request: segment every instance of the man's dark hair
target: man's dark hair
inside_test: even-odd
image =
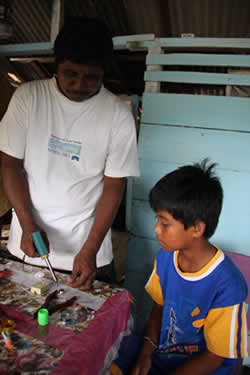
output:
[[[85,64],[97,64],[104,65],[112,55],[113,51],[112,35],[102,20],[95,18],[88,18],[78,16],[80,17],[71,17],[64,25],[57,36],[54,45],[54,50],[57,65],[65,60],[69,60],[74,63]]]
[[[223,198],[223,192],[221,184],[218,178],[214,175],[213,170],[216,164],[215,163],[208,165],[208,160],[206,159],[199,164],[183,166],[168,174],[158,181],[151,191],[149,197],[151,207],[156,213],[160,210],[166,210],[177,220],[181,221],[186,229],[193,225],[196,221],[200,220],[206,224],[204,235],[207,239],[212,236],[216,228],[221,210]]]

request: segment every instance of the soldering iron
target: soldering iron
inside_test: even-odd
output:
[[[54,281],[57,283],[57,279],[55,274],[51,266],[48,256],[48,251],[44,241],[40,232],[33,232],[32,235],[33,240],[35,247],[42,259],[44,259],[48,267]]]

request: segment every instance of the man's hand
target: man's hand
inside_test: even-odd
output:
[[[125,182],[125,178],[115,178],[104,176],[103,191],[96,208],[95,218],[87,239],[84,245],[74,259],[72,274],[68,284],[73,287],[78,288],[81,290],[91,289],[94,280],[96,275],[96,255],[107,233],[111,226],[119,206],[123,191]]]
[[[74,260],[72,273],[71,277],[68,282],[71,287],[75,288],[79,288],[80,290],[84,290],[91,289],[93,281],[95,280],[96,272],[96,252],[89,252],[84,246],[75,257]]]
[[[34,227],[27,230],[23,230],[20,247],[21,249],[25,254],[26,255],[30,257],[38,257],[40,256],[35,247],[34,244],[32,236],[32,233],[40,231],[38,232],[40,232],[42,236],[48,251],[49,253],[49,242],[46,233],[39,228],[38,226],[34,226]]]

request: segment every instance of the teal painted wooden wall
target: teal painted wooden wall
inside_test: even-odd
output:
[[[162,176],[182,165],[194,163],[206,158],[218,164],[216,171],[221,180],[224,191],[224,204],[217,229],[210,241],[225,250],[250,255],[250,240],[249,236],[250,218],[250,98],[201,95],[187,95],[179,93],[145,92],[143,96],[142,117],[138,143],[141,173],[141,177],[130,182],[128,189],[128,204],[127,225],[132,237],[129,243],[127,260],[125,285],[136,298],[137,328],[142,329],[152,306],[151,301],[144,290],[144,286],[152,270],[154,259],[159,249],[159,245],[154,238],[155,213],[149,208],[148,197],[149,191]],[[233,54],[222,55],[216,54],[205,55],[192,53],[168,55],[148,55],[147,62],[151,64],[182,65],[237,66],[250,66],[249,56]],[[145,74],[146,81],[159,81],[192,83],[197,82],[215,85],[233,83],[241,86],[242,82],[249,84],[250,75],[244,73],[231,77],[231,74],[209,73],[202,75],[198,72],[173,72],[149,72]]]

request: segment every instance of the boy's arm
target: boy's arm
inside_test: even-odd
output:
[[[131,373],[131,375],[146,375],[151,367],[152,359],[152,354],[154,350],[154,345],[149,341],[145,339],[139,354],[136,364]],[[162,317],[163,307],[155,302],[148,322],[146,332],[144,336],[150,338],[155,345],[158,345],[160,334],[161,325]]]
[[[184,375],[182,374],[189,375],[208,375],[212,373],[218,368],[222,365],[224,358],[218,356],[207,350],[206,351],[194,357],[189,359],[186,361],[180,366],[170,373],[168,374],[171,375]]]

